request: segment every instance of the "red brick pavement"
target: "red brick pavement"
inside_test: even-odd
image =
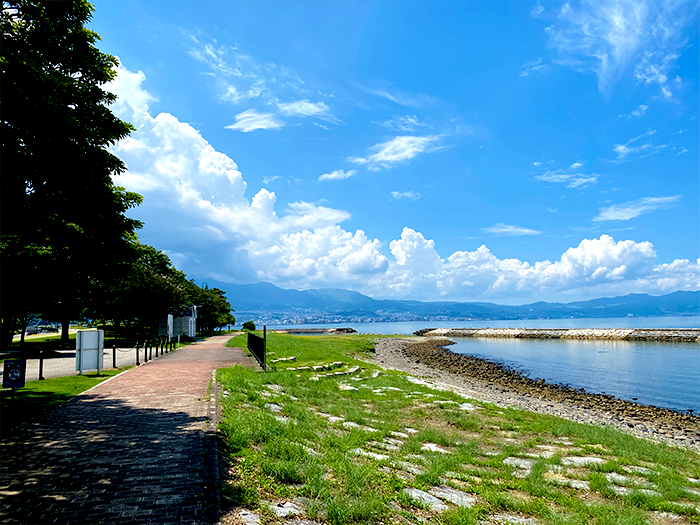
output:
[[[229,336],[218,336],[186,347],[131,370],[101,384],[38,420],[19,428],[0,445],[0,523],[206,523],[218,519],[216,488],[216,443],[210,419],[207,392],[213,369],[237,365],[254,366],[241,349],[223,348]]]

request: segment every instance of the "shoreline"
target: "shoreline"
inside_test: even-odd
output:
[[[584,424],[609,425],[628,434],[673,446],[687,448],[700,452],[700,417],[689,414],[619,399],[609,395],[590,393],[562,385],[556,385],[530,379],[497,363],[465,355],[455,354],[443,347],[454,343],[448,339],[435,337],[421,338],[407,339],[380,339],[375,348],[374,362],[383,367],[395,369],[432,380],[437,387],[461,391],[472,398],[506,407],[516,407],[539,413],[552,415]]]

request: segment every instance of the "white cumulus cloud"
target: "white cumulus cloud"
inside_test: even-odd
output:
[[[408,297],[418,299],[483,300],[557,300],[634,292],[660,293],[700,289],[700,262],[683,259],[657,263],[654,247],[649,242],[617,241],[605,235],[597,239],[586,239],[566,250],[556,262],[500,259],[484,245],[472,251],[456,251],[447,257],[440,256],[433,240],[408,227],[387,245],[360,230],[346,231],[340,225],[351,217],[346,211],[302,201],[279,206],[277,194],[262,187],[250,198],[246,196],[247,185],[234,159],[218,151],[193,127],[168,113],[151,114],[147,104],[154,98],[143,89],[144,75],[121,67],[110,89],[121,98],[112,108],[119,117],[132,122],[138,130],[111,148],[126,164],[128,171],[114,178],[116,183],[144,194],[144,204],[132,212],[134,217],[144,220],[143,240],[172,255],[190,276],[228,282],[269,281],[287,288],[344,287],[379,297]],[[601,216],[630,216],[673,204],[680,196],[642,199],[601,210]],[[487,229],[491,234],[536,235],[537,230],[502,224]]]

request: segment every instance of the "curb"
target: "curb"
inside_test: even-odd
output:
[[[70,403],[82,396],[88,393],[104,384],[109,382],[134,369],[138,367],[134,366],[128,370],[124,370],[116,375],[111,377],[84,391],[76,395],[67,401],[65,403]],[[68,377],[73,377],[71,376],[65,376]]]
[[[218,440],[218,428],[219,420],[218,401],[220,390],[216,378],[217,369],[213,369],[211,379],[211,385],[208,402],[207,415],[208,422],[205,427],[203,440],[204,450],[204,463],[203,468],[204,482],[203,518],[205,523],[218,523],[221,515],[221,504],[219,490],[221,478],[220,474]]]

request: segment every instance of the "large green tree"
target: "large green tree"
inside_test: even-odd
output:
[[[2,265],[0,275],[2,290],[1,314],[4,342],[27,311],[42,312],[64,324],[63,336],[67,339],[67,322],[81,313],[98,283],[110,278],[118,262],[133,256],[132,242],[141,223],[126,216],[125,211],[141,202],[141,196],[114,185],[111,178],[126,168],[107,148],[130,133],[132,126],[116,117],[107,106],[117,98],[102,87],[114,77],[117,60],[94,47],[100,36],[85,27],[94,9],[86,1],[45,2],[21,1],[3,1],[0,22],[3,40],[0,53],[2,142],[1,227],[0,245]]]
[[[135,256],[132,260],[122,262],[115,279],[106,283],[102,292],[103,299],[99,301],[99,308],[95,310],[94,317],[112,321],[116,332],[121,326],[128,330],[122,334],[126,339],[138,339],[156,332],[159,320],[165,319],[168,314],[179,315],[193,303],[193,298],[199,296],[200,288],[186,278],[185,274],[174,267],[166,254],[150,246],[135,241],[132,246]]]
[[[219,329],[229,324],[235,324],[235,318],[232,314],[232,309],[230,303],[226,300],[226,296],[223,290],[216,288],[202,288],[198,298],[195,298],[193,302],[199,305],[197,324],[201,332],[208,333],[213,333],[214,329]]]

